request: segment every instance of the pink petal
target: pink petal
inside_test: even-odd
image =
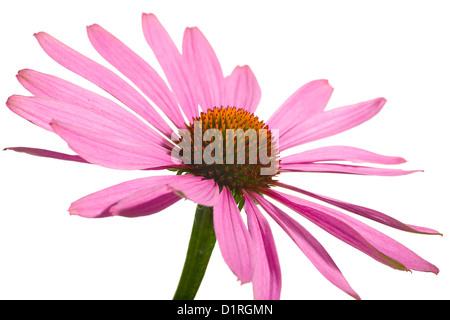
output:
[[[18,72],[18,79],[22,85],[34,95],[70,103],[72,106],[69,111],[73,113],[83,112],[83,110],[79,111],[75,106],[80,107],[87,111],[96,113],[113,121],[117,122],[126,127],[137,136],[142,136],[146,139],[150,139],[153,141],[160,141],[159,144],[162,144],[164,140],[152,129],[133,114],[109,99],[64,80],[54,76],[27,69]],[[47,120],[55,119],[55,116],[49,115]],[[47,125],[46,129],[50,129]]]
[[[169,193],[173,195],[171,191],[167,189],[167,184],[182,176],[157,176],[151,177],[141,178],[124,182],[93,193],[82,198],[72,203],[69,209],[70,214],[77,215],[88,218],[95,218],[111,216],[110,208],[121,200],[142,189],[155,188],[163,189]],[[157,202],[149,203],[150,207],[158,203]],[[175,196],[179,199],[182,199],[178,196]],[[142,211],[143,208],[138,208]]]
[[[437,231],[429,228],[413,226],[414,225],[405,224],[387,215],[375,210],[357,205],[352,204],[317,194],[298,188],[278,182],[277,183],[278,186],[298,192],[333,205],[346,210],[357,214],[364,217],[378,222],[391,227],[404,231],[416,233],[435,234],[441,234]]]
[[[199,115],[198,107],[198,103],[195,99],[195,94],[190,83],[190,74],[184,63],[180,53],[167,32],[157,19],[155,15],[151,14],[142,14],[142,21],[143,31],[146,40],[153,51],[157,59],[163,70],[170,85],[177,98],[180,105],[188,120],[190,121]]]
[[[169,126],[150,104],[132,87],[126,82],[111,71],[92,60],[75,51],[49,35],[42,32],[35,35],[39,43],[46,53],[57,62],[68,69],[74,72],[90,81],[106,91],[122,102],[167,136],[170,137],[172,131]]]
[[[263,197],[255,193],[252,195],[255,199],[264,209],[283,229],[292,239],[323,276],[340,289],[355,298],[360,299],[358,295],[350,286],[330,256],[320,243],[304,228],[281,210],[268,201]]]
[[[114,168],[139,169],[154,168],[172,164],[167,150],[159,144],[162,139],[159,135],[155,141],[154,131],[144,132],[137,127],[133,127],[125,121],[112,117],[106,117],[100,112],[86,109],[67,103],[44,98],[33,97],[11,96],[7,102],[7,106],[14,112],[28,120],[48,130],[56,132],[51,124],[59,122],[61,128],[59,136],[64,135],[66,140],[80,156],[89,162]],[[74,129],[67,131],[67,124]],[[89,133],[91,136],[96,142],[89,138]]]
[[[224,100],[226,105],[233,106],[246,110],[249,112],[254,113],[261,99],[261,90],[255,76],[249,66],[237,66],[229,76],[225,78],[225,98]]]
[[[119,215],[129,217],[135,217],[152,214],[160,211],[176,202],[184,197],[192,201],[205,205],[215,205],[218,199],[218,189],[212,180],[205,180],[201,177],[190,175],[174,175],[170,176],[157,176],[137,179],[121,183],[96,192],[82,198],[72,203],[69,213],[89,218],[104,217]]]
[[[401,270],[407,270],[411,269],[419,271],[425,271],[438,273],[439,269],[396,241],[376,230],[364,224],[357,220],[335,210],[292,196],[271,190],[267,194],[302,215],[339,239],[353,246],[380,262],[393,268]]]
[[[158,185],[156,186],[148,187],[141,189],[122,199],[109,208],[109,213],[114,216],[135,217],[145,216],[159,212],[170,206],[180,200],[180,196],[175,194],[165,185]]]
[[[279,137],[283,146],[285,141],[298,134],[295,128],[308,119],[317,114],[322,112],[326,106],[334,89],[329,84],[327,80],[316,80],[308,83],[301,87],[282,104],[269,119],[266,123],[268,124],[271,130],[275,129],[279,130]]]
[[[282,172],[317,172],[338,173],[351,174],[366,175],[389,176],[396,176],[410,174],[415,172],[419,172],[422,170],[414,170],[406,171],[399,169],[390,169],[348,165],[329,163],[291,163],[285,164],[281,161],[279,170]]]
[[[181,175],[168,178],[163,184],[157,185],[152,185],[142,188],[119,201],[108,210],[113,215],[118,215],[130,217],[136,217],[155,213],[160,211],[178,201],[182,197],[190,200],[205,206],[213,206],[218,201],[219,189],[213,180],[205,180],[201,177],[190,175]]]
[[[224,104],[224,78],[220,64],[211,46],[205,37],[197,27],[186,28],[183,40],[183,57],[191,75],[193,82],[190,82],[194,87],[196,99],[204,111],[214,107],[219,107]]]
[[[281,285],[281,271],[276,248],[270,226],[257,207],[251,197],[245,195],[245,211],[247,214],[249,230],[253,241],[255,258],[255,267],[252,281],[254,297],[255,300],[276,300],[280,299]]]
[[[329,146],[305,151],[300,153],[284,157],[280,159],[283,164],[291,164],[326,161],[348,161],[358,163],[364,162],[369,163],[390,165],[399,164],[406,162],[403,158],[399,157],[386,156],[377,154],[369,151],[353,147],[345,146]]]
[[[219,196],[220,190],[217,184],[211,179],[205,179],[199,176],[187,174],[188,175],[183,175],[183,179],[176,180],[168,185],[169,189],[180,196],[188,199],[201,205],[211,207],[217,204],[219,200]]]
[[[350,129],[359,125],[367,121],[377,114],[382,108],[386,101],[384,98],[379,98],[364,102],[353,105],[337,108],[317,114],[294,128],[289,132],[289,136],[284,138],[283,140],[280,139],[281,146],[280,151],[303,144],[328,137]],[[293,118],[293,115],[288,116]]]
[[[121,118],[121,114],[117,115],[96,107],[94,105],[90,108],[85,107],[81,108],[77,105],[47,98],[13,95],[9,97],[6,104],[12,111],[33,123],[49,131],[53,131],[50,125],[51,120],[56,120],[94,128],[101,128],[108,133],[118,134],[127,137],[129,136],[132,140],[137,139],[158,146],[162,144],[163,138],[151,130],[143,130],[136,122],[128,121],[132,119]]]
[[[29,154],[35,156],[50,158],[58,159],[68,161],[80,162],[85,163],[90,163],[77,155],[71,155],[53,151],[42,149],[35,148],[21,147],[10,147],[8,148],[3,149],[6,150],[10,150],[23,153]]]
[[[109,62],[128,78],[161,109],[178,128],[184,128],[185,122],[182,115],[175,97],[163,80],[153,68],[145,61],[119,40],[100,26],[95,24],[87,28],[89,39],[96,50]]]
[[[105,130],[98,128],[93,129],[85,127],[71,125],[63,122],[55,121],[51,123],[52,130],[68,143],[69,147],[83,158],[92,163],[106,167],[115,169],[130,170],[154,168],[166,168],[173,165],[168,154],[156,152],[155,147],[150,145],[146,146],[140,141],[133,140],[112,134],[105,135]]]
[[[246,283],[252,280],[254,266],[253,261],[253,247],[251,237],[243,221],[234,199],[230,191],[224,186],[220,194],[218,203],[214,207],[214,227],[216,236],[223,258],[229,267],[242,283]]]

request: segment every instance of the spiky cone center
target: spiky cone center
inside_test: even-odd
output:
[[[221,188],[227,186],[235,195],[242,194],[243,189],[257,191],[273,184],[274,178],[278,173],[278,152],[273,139],[273,134],[266,124],[253,114],[245,110],[230,106],[222,107],[213,108],[201,113],[199,117],[194,118],[192,122],[179,132],[181,137],[175,142],[182,151],[183,165],[176,168],[179,173],[188,173],[214,180]]]

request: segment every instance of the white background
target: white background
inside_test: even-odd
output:
[[[159,66],[141,34],[141,12],[154,12],[179,46],[185,26],[198,26],[208,38],[220,60],[225,74],[229,74],[236,65],[249,64],[258,78],[262,91],[262,100],[257,113],[264,120],[296,89],[310,80],[327,78],[335,90],[328,107],[332,108],[381,96],[388,100],[384,109],[372,120],[346,133],[298,148],[294,152],[324,145],[342,144],[365,148],[382,154],[403,156],[409,161],[403,169],[424,169],[424,172],[402,177],[379,177],[321,174],[288,174],[282,180],[308,190],[379,210],[406,223],[438,229],[444,236],[429,236],[406,233],[368,222],[412,249],[441,269],[440,274],[396,271],[380,264],[298,217],[299,221],[317,237],[329,252],[354,289],[365,299],[449,299],[449,171],[449,91],[450,23],[446,1],[146,1],[3,1],[0,8],[1,52],[0,67],[0,100],[5,101],[11,94],[27,94],[15,79],[18,69],[29,68],[56,75],[101,93],[91,84],[61,67],[46,56],[32,36],[34,32],[45,31],[93,59],[108,65],[90,45],[84,27],[94,23],[100,24],[145,58],[160,72]],[[94,166],[33,157],[8,151],[0,152],[0,299],[170,299],[174,293],[184,260],[195,208],[193,203],[182,201],[161,213],[137,219],[117,218],[91,220],[69,215],[67,210],[71,202],[89,193],[148,173],[112,170]],[[351,299],[321,276],[290,239],[272,222],[283,273],[282,299]],[[0,147],[27,146],[70,152],[65,143],[56,136],[18,117],[3,106],[0,110]],[[197,299],[252,299],[251,285],[240,285],[223,261],[217,245]]]

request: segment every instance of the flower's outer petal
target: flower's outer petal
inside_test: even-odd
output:
[[[309,150],[289,156],[283,157],[280,159],[283,164],[289,164],[304,163],[328,161],[346,161],[358,163],[369,163],[389,165],[394,165],[404,163],[407,161],[400,157],[386,156],[378,154],[358,148],[347,146],[329,146]]]
[[[45,149],[25,147],[8,147],[3,149],[5,151],[9,150],[34,156],[48,158],[56,159],[60,160],[78,162],[91,164],[89,162],[78,155],[72,155]],[[163,169],[166,167],[150,167],[142,170],[158,170]]]
[[[34,35],[41,46],[48,55],[57,62],[66,68],[90,81],[109,93],[130,108],[156,128],[170,138],[172,131],[170,127],[144,97],[125,81],[119,77],[114,73],[96,62],[77,52],[44,32],[41,32]]]
[[[234,199],[230,191],[224,186],[220,194],[218,203],[214,207],[214,227],[216,236],[223,258],[229,267],[242,283],[246,283],[252,280],[254,266],[253,255],[253,246],[251,237],[243,221]]]
[[[415,233],[419,233],[441,235],[438,231],[428,228],[415,226],[408,224],[403,223],[385,214],[375,210],[361,206],[349,203],[331,198],[327,197],[314,193],[292,186],[283,183],[277,182],[278,186],[298,192],[316,199],[320,200],[338,207],[348,211],[383,224],[388,226],[394,228],[404,231]]]
[[[156,140],[152,131],[145,132],[137,129],[138,126],[133,127],[133,123],[125,121],[111,113],[105,112],[101,109],[89,108],[82,108],[73,104],[47,98],[13,95],[7,99],[6,105],[10,110],[29,121],[49,131],[53,131],[50,122],[56,120],[88,127],[102,129],[108,132],[104,133],[113,133],[117,135],[135,137],[131,140],[138,139],[142,141],[147,141],[155,146],[159,145],[162,138]]]
[[[57,159],[68,161],[80,162],[85,163],[89,163],[89,162],[77,155],[71,155],[53,151],[49,150],[35,148],[21,147],[9,147],[4,149],[5,150],[10,150],[18,152],[24,153],[35,156],[42,157]]]
[[[152,67],[144,60],[118,39],[100,26],[95,24],[87,28],[88,36],[95,49],[109,62],[118,70],[135,84],[139,89],[158,106],[165,115],[179,128],[184,128],[185,122],[175,97],[164,81]]]
[[[175,194],[164,184],[144,188],[134,192],[130,195],[122,199],[108,209],[111,216],[118,216],[129,217],[131,218],[145,216],[159,212],[170,206],[180,200],[181,197]]]
[[[188,174],[188,175],[157,176],[142,178],[124,182],[93,193],[73,202],[69,210],[71,214],[77,215],[89,218],[104,217],[117,215],[129,217],[135,217],[152,214],[160,211],[183,198],[183,197],[200,204],[211,206],[217,202],[218,198],[218,189],[212,181]]]
[[[219,189],[215,184],[213,180],[205,180],[201,177],[190,175],[179,175],[168,178],[162,185],[153,185],[140,189],[119,201],[109,209],[111,215],[117,215],[131,217],[137,217],[152,214],[160,211],[176,202],[181,198],[185,198],[205,206],[213,206],[218,201]]]
[[[198,103],[195,99],[195,95],[192,87],[190,83],[190,74],[183,61],[182,56],[167,32],[154,14],[142,14],[142,25],[145,38],[155,55],[162,68],[171,88],[175,94],[182,109],[189,122],[199,115]]]
[[[194,87],[196,99],[204,112],[208,109],[215,107],[219,107],[224,104],[224,78],[220,64],[211,46],[203,34],[196,26],[192,28],[186,28],[183,39],[183,57],[191,75],[191,83]]]
[[[292,239],[323,276],[337,287],[356,299],[361,299],[358,295],[350,286],[328,253],[318,241],[303,227],[281,210],[268,201],[261,195],[254,193],[252,195],[255,199],[262,207],[283,229]]]
[[[105,116],[98,112],[83,108],[64,102],[51,99],[35,97],[12,96],[7,100],[7,105],[12,111],[37,125],[63,136],[72,148],[76,145],[76,149],[71,148],[87,161],[93,163],[119,169],[143,169],[160,167],[172,164],[170,158],[169,151],[159,144],[161,138],[158,134],[155,142],[154,131],[145,132],[120,119]],[[52,124],[59,122],[64,129],[62,134],[57,132]],[[88,144],[83,146],[83,142]],[[74,131],[68,128],[72,127]]]
[[[88,161],[94,164],[114,169],[131,170],[157,168],[161,169],[171,167],[173,164],[169,156],[159,152],[155,152],[154,147],[150,145],[146,146],[140,141],[133,140],[112,134],[105,134],[105,130],[98,129],[96,130],[84,127],[71,125],[63,122],[53,121],[50,125],[55,133],[65,140],[71,149]]]
[[[359,125],[367,121],[377,114],[382,108],[386,101],[384,98],[377,98],[372,100],[367,101],[352,105],[332,109],[315,115],[294,128],[289,133],[289,137],[280,140],[280,151],[303,144],[328,137],[350,129]]]
[[[281,271],[276,248],[274,239],[269,224],[259,210],[251,197],[245,195],[245,211],[247,214],[249,231],[253,240],[255,259],[254,275],[252,281],[254,297],[255,300],[276,300],[280,299],[281,285]]]
[[[421,172],[421,170],[408,170],[380,168],[367,167],[363,166],[357,166],[340,164],[330,163],[287,163],[289,164],[280,163],[280,172],[319,172],[336,173],[351,174],[366,175],[389,176],[397,176],[409,174],[416,172]]]
[[[261,99],[261,90],[255,76],[249,66],[245,65],[246,66],[237,66],[229,76],[225,78],[225,97],[224,101],[226,106],[234,106],[238,108],[241,108],[251,113],[254,113]]]
[[[285,101],[266,122],[271,130],[279,130],[279,138],[282,144],[294,135],[298,134],[295,128],[308,119],[324,110],[331,96],[333,89],[327,80],[315,80],[304,85],[300,88]]]
[[[80,87],[74,84],[54,76],[28,69],[20,70],[17,77],[22,85],[35,96],[57,100],[69,103],[74,106],[78,106],[88,111],[96,113],[113,121],[117,122],[126,127],[137,136],[143,136],[146,140],[151,136],[150,141],[158,141],[157,144],[163,144],[163,138],[137,117],[113,101],[93,92]],[[78,113],[77,108],[72,107],[69,112]],[[49,119],[56,119],[50,115],[49,115]]]
[[[211,207],[217,204],[219,200],[219,196],[220,190],[217,184],[211,179],[205,179],[199,176],[195,176],[190,174],[186,174],[188,175],[183,175],[183,179],[176,180],[168,185],[169,189],[180,196],[186,198],[199,204],[205,206]]]
[[[355,219],[333,209],[305,200],[293,196],[270,190],[266,194],[287,206],[319,226],[337,238],[358,249],[380,262],[393,268],[401,270],[413,270],[438,273],[440,269],[420,257],[412,251],[391,238],[376,230]]]
[[[406,266],[384,254],[373,246],[360,234],[356,230],[340,219],[336,217],[328,215],[324,210],[318,210],[306,205],[301,205],[301,199],[294,199],[282,193],[271,190],[265,192],[265,194],[285,205],[303,216],[313,222],[320,227],[337,238],[358,249],[378,261],[396,269],[403,270],[407,270]]]
[[[117,204],[121,200],[143,189],[155,188],[164,189],[167,193],[173,194],[173,192],[167,188],[167,184],[174,181],[178,176],[155,176],[151,177],[141,178],[124,182],[93,193],[83,197],[72,203],[69,209],[70,214],[77,215],[88,218],[92,218],[107,217],[112,215],[110,211],[111,207]],[[179,201],[182,197],[176,196]],[[150,203],[150,205],[155,205],[155,203]],[[162,196],[161,192],[158,196]],[[142,206],[140,209],[143,210]]]

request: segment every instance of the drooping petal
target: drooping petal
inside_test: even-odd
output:
[[[276,182],[278,186],[298,192],[333,205],[348,211],[378,222],[388,226],[394,228],[404,231],[416,233],[432,234],[441,235],[438,231],[428,228],[415,226],[408,224],[403,223],[385,214],[375,210],[365,207],[353,204],[327,197],[314,193],[292,186],[280,182]]]
[[[253,193],[252,195],[255,199],[264,209],[283,229],[292,239],[323,276],[337,287],[356,299],[361,299],[358,295],[350,286],[328,253],[323,247],[307,230],[294,220],[259,194]]]
[[[254,299],[259,300],[276,300],[280,299],[281,285],[281,271],[276,248],[272,233],[269,225],[267,221],[261,213],[251,197],[245,195],[245,211],[247,214],[249,230],[253,241],[255,259],[256,263],[252,280]]]
[[[152,136],[151,141],[159,141],[158,144],[162,144],[163,139],[151,128],[130,112],[111,100],[93,92],[80,87],[67,81],[54,76],[28,69],[24,69],[19,72],[17,77],[20,83],[29,91],[33,94],[39,97],[49,98],[60,101],[66,102],[70,104],[98,114],[113,121],[117,122],[126,127],[131,131],[138,136],[143,136],[145,140]],[[79,113],[78,108],[70,107],[70,113]],[[56,119],[50,113],[48,119]]]
[[[134,192],[128,196],[122,199],[108,209],[111,216],[137,217],[145,216],[159,212],[170,206],[180,200],[180,196],[174,194],[166,184],[149,187],[147,187]]]
[[[182,197],[186,198],[199,204],[205,206],[211,207],[217,204],[219,200],[219,196],[220,190],[217,184],[211,179],[205,179],[201,177],[189,174],[183,175],[183,179],[179,179],[172,182],[168,185],[169,189]]]
[[[152,214],[160,211],[176,202],[181,198],[185,198],[205,206],[213,206],[218,201],[219,189],[216,185],[213,180],[205,180],[201,177],[190,175],[184,175],[180,176],[172,176],[164,181],[163,184],[147,186],[136,191],[119,201],[108,210],[113,215],[118,215],[130,217],[135,217]]]
[[[152,214],[162,210],[181,199],[185,198],[198,203],[211,206],[218,200],[218,190],[212,187],[215,184],[209,180],[204,180],[200,177],[189,175],[173,175],[171,176],[158,176],[141,178],[124,182],[93,193],[73,202],[69,210],[71,214],[77,215],[89,218],[106,217],[115,215],[119,215],[129,217],[135,217]]]
[[[186,28],[183,39],[183,57],[189,69],[191,76],[193,88],[196,96],[196,100],[204,111],[213,107],[218,107],[224,104],[224,78],[220,64],[211,46],[203,34],[196,26],[192,28]]]
[[[380,262],[395,269],[402,270],[414,270],[438,273],[440,269],[420,257],[412,251],[391,238],[357,220],[333,209],[283,193],[269,190],[266,194],[297,212],[334,236],[370,256]]]
[[[308,162],[337,161],[346,161],[358,163],[369,163],[391,165],[400,164],[406,162],[406,160],[400,157],[386,156],[378,154],[358,148],[347,146],[330,146],[328,147],[323,147],[309,150],[299,153],[281,158],[282,164],[310,163]]]
[[[184,113],[189,121],[199,115],[198,106],[198,101],[195,100],[195,94],[191,84],[189,71],[186,66],[179,51],[170,37],[155,15],[151,14],[142,14],[142,25],[145,38],[155,55],[164,72],[165,75]]]
[[[254,113],[261,99],[261,90],[255,76],[249,66],[245,65],[246,66],[237,66],[229,76],[225,78],[225,96],[224,100],[226,106],[233,106],[244,109],[251,113]]]
[[[301,87],[284,102],[266,122],[271,130],[279,130],[279,138],[284,146],[284,141],[290,139],[292,136],[297,134],[295,128],[308,119],[324,110],[331,96],[333,89],[329,84],[327,80],[316,80],[308,83]]]
[[[44,32],[35,34],[36,39],[47,54],[57,62],[66,68],[90,81],[109,93],[145,119],[152,125],[170,138],[172,131],[170,127],[143,96],[140,95],[136,90],[110,70],[72,49]]]
[[[251,237],[241,217],[240,212],[230,191],[224,186],[220,194],[218,203],[214,207],[214,227],[216,236],[223,258],[229,267],[242,283],[246,283],[252,280],[254,266],[253,255],[253,246]]]
[[[128,78],[161,109],[178,128],[184,128],[185,121],[184,120],[174,95],[167,86],[163,79],[158,74],[149,64],[134,52],[118,39],[100,26],[95,24],[87,28],[88,36],[93,46],[101,55],[124,75]]]
[[[409,170],[407,171],[399,169],[375,168],[371,167],[359,166],[348,165],[331,163],[291,163],[285,164],[281,161],[279,170],[282,172],[319,172],[336,173],[351,174],[366,175],[389,176],[397,176],[409,174],[416,172],[420,172],[422,170]]]
[[[363,123],[375,116],[382,108],[386,101],[383,97],[371,100],[352,105],[336,108],[323,112],[317,114],[295,127],[289,132],[289,136],[282,139],[280,138],[280,151],[303,144],[328,137],[350,129]]]
[[[155,176],[151,177],[141,178],[124,182],[93,193],[83,197],[72,203],[69,209],[70,214],[77,215],[88,218],[106,217],[111,216],[110,209],[111,207],[121,200],[141,189],[155,186],[162,187],[173,181],[173,176]]]
[[[71,155],[44,149],[35,148],[21,147],[10,147],[8,148],[3,149],[6,150],[10,150],[18,152],[24,153],[35,156],[42,157],[57,159],[68,161],[80,162],[85,163],[89,163],[89,162],[77,155]]]

